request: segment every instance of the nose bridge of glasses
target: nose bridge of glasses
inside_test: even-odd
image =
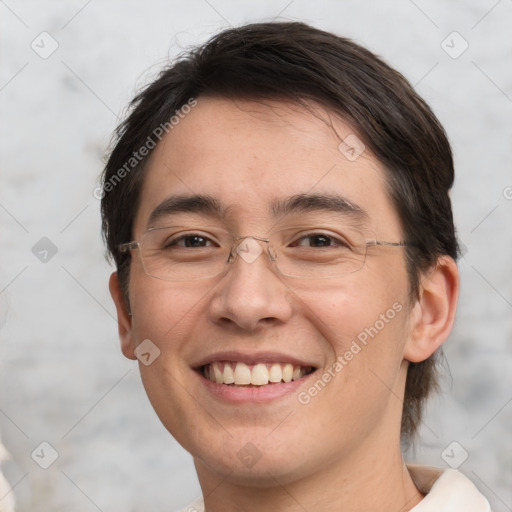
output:
[[[269,239],[255,236],[245,236],[243,237],[238,237],[233,250],[241,259],[247,263],[254,263],[264,251],[262,243],[268,244],[266,246],[270,249]],[[275,257],[273,251],[267,250],[271,261],[275,261]]]

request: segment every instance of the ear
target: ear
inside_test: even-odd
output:
[[[128,358],[134,360],[136,359],[134,352],[135,345],[132,336],[132,320],[123,296],[116,271],[110,276],[109,287],[111,295],[116,307],[118,320],[118,331],[121,344],[121,348],[124,355]]]
[[[412,308],[411,321],[411,330],[409,339],[405,346],[404,359],[415,363],[423,361],[431,355],[444,343],[451,331],[454,322],[459,289],[459,277],[457,265],[451,257],[443,256],[438,259],[436,266],[423,276],[420,285],[419,298]]]

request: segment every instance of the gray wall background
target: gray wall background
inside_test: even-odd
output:
[[[462,290],[456,326],[445,348],[453,383],[446,382],[444,394],[431,403],[423,425],[421,445],[406,458],[442,467],[457,466],[488,496],[495,512],[512,511],[512,222],[512,0],[446,1],[439,0],[351,1],[262,0],[247,2],[229,0],[151,1],[93,0],[7,0],[0,2],[1,58],[0,82],[2,178],[0,196],[1,251],[0,262],[0,432],[12,459],[4,464],[4,472],[14,487],[19,511],[173,511],[200,494],[191,459],[159,423],[144,394],[135,363],[124,359],[118,347],[115,316],[106,283],[111,269],[104,259],[100,235],[99,202],[93,194],[110,134],[134,92],[156,74],[161,64],[188,46],[203,41],[221,28],[261,19],[301,20],[352,38],[378,53],[407,77],[431,105],[449,134],[456,158],[457,177],[453,195],[455,217],[465,253],[460,263]],[[40,442],[48,442],[59,455],[52,465],[53,450]]]

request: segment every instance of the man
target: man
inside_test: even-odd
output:
[[[435,116],[402,76],[369,52],[350,41],[299,23],[268,23],[227,30],[170,66],[132,102],[132,112],[120,127],[104,173],[102,210],[105,239],[118,267],[109,284],[117,309],[122,350],[126,357],[139,359],[142,378],[150,401],[165,427],[193,456],[204,497],[186,509],[213,512],[276,510],[427,511],[489,511],[488,503],[461,473],[404,465],[400,445],[413,438],[421,420],[422,404],[436,385],[436,353],[452,329],[458,293],[457,246],[449,196],[453,180],[453,162],[447,138]]]

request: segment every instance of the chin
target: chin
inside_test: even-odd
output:
[[[203,470],[217,474],[221,479],[228,478],[231,483],[250,487],[263,488],[274,487],[278,484],[285,485],[300,480],[305,477],[316,467],[321,467],[322,463],[318,453],[311,457],[296,443],[292,445],[295,449],[281,441],[267,439],[265,444],[263,435],[259,440],[248,441],[232,438],[228,441],[222,436],[222,441],[215,443],[202,443],[194,449],[184,448],[191,452],[199,475]],[[248,436],[244,438],[257,438],[257,436]]]

